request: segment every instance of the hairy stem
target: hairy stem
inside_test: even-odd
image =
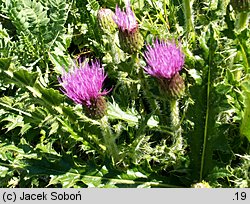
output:
[[[188,33],[194,30],[192,15],[192,8],[193,0],[183,0],[183,8],[184,8],[183,10],[185,18],[186,28],[186,32]]]
[[[108,41],[110,42],[114,42],[112,43],[111,44],[111,49],[110,51],[112,59],[115,64],[119,64],[121,59],[124,57],[122,52],[117,45],[119,45],[119,40],[117,32],[116,34],[108,35],[107,38],[108,36]]]
[[[174,149],[180,151],[182,150],[183,146],[182,130],[180,125],[179,108],[178,104],[178,100],[171,100],[170,102],[171,118],[172,128],[174,132]]]
[[[116,139],[112,133],[112,131],[108,122],[107,117],[104,116],[101,120],[101,126],[103,135],[104,143],[107,149],[108,154],[110,155],[115,165],[118,162],[120,157],[118,148],[116,143],[115,140]]]

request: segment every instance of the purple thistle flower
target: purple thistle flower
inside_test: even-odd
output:
[[[148,65],[144,68],[147,73],[157,78],[160,85],[160,89],[163,94],[164,95],[171,99],[176,99],[180,97],[184,92],[185,88],[185,84],[183,78],[178,74],[184,64],[184,55],[174,42],[168,42],[156,40],[154,41],[153,46],[149,45],[146,46],[147,50],[144,53],[144,57]]]
[[[138,24],[136,20],[135,15],[131,9],[130,4],[130,2],[128,2],[126,6],[126,11],[122,11],[117,5],[116,7],[115,14],[114,18],[113,18],[117,25],[120,30],[124,32],[132,32],[132,33],[136,31],[138,27]]]
[[[146,46],[147,50],[147,51],[144,52],[144,57],[148,65],[144,68],[147,73],[155,77],[159,78],[163,78],[170,79],[181,70],[184,63],[184,55],[174,42],[167,42],[163,41],[155,40],[153,46],[149,45]]]
[[[61,78],[58,78],[59,83],[61,84],[63,88],[62,92],[75,102],[75,103],[84,105],[88,107],[95,105],[98,98],[109,93],[105,89],[102,93],[101,91],[103,84],[104,81],[106,77],[104,70],[101,66],[99,61],[92,61],[90,64],[85,62],[81,62],[79,59],[79,69],[76,64],[71,71],[67,73],[65,72]]]

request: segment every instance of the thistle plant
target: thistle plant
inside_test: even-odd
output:
[[[161,40],[155,40],[153,46],[149,45],[146,46],[147,50],[144,52],[144,56],[147,63],[147,66],[143,69],[150,75],[158,79],[159,84],[161,92],[164,97],[168,98],[170,102],[171,116],[172,127],[175,132],[175,139],[176,149],[181,150],[182,148],[182,143],[180,123],[179,117],[178,98],[183,94],[185,87],[184,82],[182,78],[179,73],[184,63],[184,55],[174,42],[168,42]]]
[[[98,188],[137,187],[181,187],[204,188],[229,187],[246,188],[250,186],[250,73],[249,64],[250,43],[249,18],[249,0],[203,1],[188,0],[174,1],[132,1],[119,8],[115,4],[129,1],[108,0],[68,1],[63,0],[49,1],[24,0],[26,1],[1,1],[0,8],[0,187],[18,188],[43,187],[58,188],[73,188],[94,187]],[[185,79],[182,70],[184,63],[184,55],[178,41],[151,40],[160,35],[164,40],[166,36],[180,37],[185,51]],[[82,60],[74,62],[71,56],[88,56],[99,60]],[[143,45],[142,32],[144,38],[150,45]],[[113,87],[111,93],[107,87]],[[144,54],[140,51],[142,44]],[[233,26],[233,18],[237,19]]]
[[[108,93],[107,89],[102,91],[103,83],[107,75],[105,75],[103,68],[98,60],[89,63],[79,60],[79,67],[76,65],[67,73],[60,77],[58,79],[62,87],[63,87],[62,92],[75,102],[77,104],[81,104],[83,107],[87,116],[93,119],[100,119],[103,136],[105,145],[110,155],[117,163],[119,153],[115,142],[115,138],[113,138],[107,119],[103,116],[105,116],[107,106],[104,96]]]
[[[135,15],[131,9],[130,3],[129,1],[126,5],[126,11],[122,11],[117,5],[116,7],[114,19],[118,27],[119,31],[119,35],[120,45],[122,49],[126,52],[130,54],[134,53],[141,49],[143,45],[143,38],[139,31],[139,27]]]

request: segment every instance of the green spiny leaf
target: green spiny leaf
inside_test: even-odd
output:
[[[64,98],[62,94],[57,90],[55,90],[51,88],[42,88],[41,90],[40,88],[40,92],[42,93],[41,99],[42,97],[42,100],[46,101],[46,103],[48,103],[54,106],[58,106],[63,102],[63,98]]]
[[[10,75],[12,75],[12,78],[10,80],[21,87],[25,86],[24,87],[28,86],[30,87],[34,87],[34,83],[35,84],[38,77],[38,73],[36,72],[30,72],[24,69],[20,69],[20,70],[13,72],[13,76],[10,72]]]
[[[250,84],[248,80],[250,79],[248,79],[244,85],[244,103],[245,107],[244,111],[243,118],[240,129],[242,135],[245,135],[248,139],[250,143]]]
[[[0,58],[0,70],[8,70],[10,66],[11,62],[11,58]]]
[[[208,66],[204,67],[202,71],[203,71],[202,84],[191,87],[190,90],[194,104],[190,106],[188,113],[188,118],[195,123],[194,128],[189,134],[190,138],[191,155],[191,167],[193,171],[193,177],[201,181],[206,177],[213,168],[216,162],[212,160],[214,154],[217,149],[223,149],[226,151],[230,151],[224,134],[223,133],[224,130],[219,128],[217,121],[218,114],[224,109],[223,100],[225,100],[225,96],[216,92],[215,83],[219,72],[219,68],[217,64],[214,60],[217,53],[218,45],[218,40],[215,36],[215,31],[212,25],[210,27],[209,51],[208,62]]]

